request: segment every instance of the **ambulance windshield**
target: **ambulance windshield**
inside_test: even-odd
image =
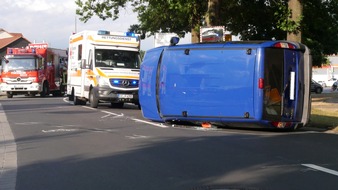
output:
[[[95,66],[98,67],[122,68],[139,69],[140,67],[140,60],[139,53],[134,51],[116,50],[100,49],[96,49],[95,52]]]

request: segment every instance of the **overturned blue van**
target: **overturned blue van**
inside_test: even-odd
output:
[[[172,122],[185,121],[201,123],[206,122],[232,126],[249,127],[253,126],[279,128],[298,128],[307,124],[309,120],[311,104],[310,89],[312,67],[310,51],[306,46],[300,43],[285,41],[238,41],[236,42],[212,43],[203,43],[165,46],[152,49],[146,52],[140,71],[139,98],[143,116],[150,120],[161,122]]]

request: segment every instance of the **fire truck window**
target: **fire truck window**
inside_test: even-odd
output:
[[[36,60],[38,61],[38,68],[41,69],[43,68],[43,60],[41,59]]]
[[[78,60],[81,60],[82,58],[82,45],[81,43],[78,47]]]

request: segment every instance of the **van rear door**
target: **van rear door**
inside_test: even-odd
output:
[[[254,86],[257,85],[254,74],[256,58],[256,49],[239,48],[209,47],[194,49],[192,45],[178,48],[169,48],[164,51],[159,67],[158,101],[160,114],[164,119],[188,117],[189,119],[193,118],[197,120],[201,119],[210,118],[214,120],[225,118],[237,119],[249,116],[250,118],[254,117]]]

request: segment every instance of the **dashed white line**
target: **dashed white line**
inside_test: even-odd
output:
[[[49,130],[42,130],[43,133],[47,133],[60,132],[71,132],[78,131],[78,129],[53,129]]]
[[[333,170],[319,166],[312,164],[300,164],[303,166],[307,167],[320,171],[331,174],[337,176],[338,176],[338,171]]]
[[[150,136],[138,135],[135,134],[131,136],[126,136],[126,138],[133,139],[143,139],[150,138]]]

